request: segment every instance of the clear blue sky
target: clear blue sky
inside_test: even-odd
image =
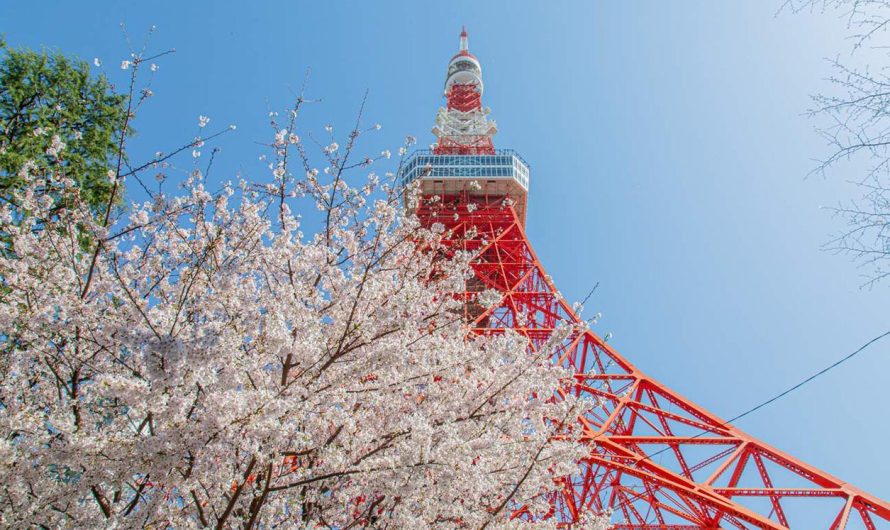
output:
[[[221,139],[214,179],[260,176],[258,141],[268,141],[267,111],[283,109],[311,67],[310,95],[325,99],[307,114],[304,126],[319,131],[327,121],[344,131],[351,124],[365,88],[370,90],[367,123],[382,122],[383,130],[366,144],[369,153],[398,147],[404,134],[414,134],[426,146],[440,98],[446,63],[455,50],[461,24],[468,25],[471,50],[482,60],[486,85],[485,101],[500,126],[495,145],[519,150],[532,167],[528,231],[542,261],[568,299],[580,299],[600,281],[586,312],[604,312],[598,332],[613,331],[615,347],[646,372],[721,416],[729,418],[824,367],[890,327],[887,284],[862,291],[860,272],[849,260],[818,249],[842,223],[818,208],[855,196],[843,170],[828,179],[804,177],[825,149],[805,113],[809,94],[825,88],[826,57],[847,52],[843,22],[832,16],[775,14],[779,0],[737,1],[541,2],[519,1],[362,2],[195,2],[7,2],[0,11],[0,27],[12,45],[54,47],[89,60],[99,56],[114,80],[125,80],[117,66],[128,52],[117,23],[126,22],[132,39],[140,43],[149,25],[158,25],[151,50],[178,49],[162,60],[152,87],[157,96],[138,117],[133,159],[178,145],[195,135],[198,114],[211,116],[211,127],[236,123],[239,130]],[[890,498],[887,455],[890,340],[777,403],[739,422],[743,429],[884,499]],[[131,183],[132,200],[143,198]]]

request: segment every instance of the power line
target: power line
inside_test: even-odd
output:
[[[727,426],[733,422],[746,416],[778,400],[833,369],[854,357],[876,342],[890,335],[890,329],[882,334],[873,338],[851,353],[823,369],[775,396],[737,415],[717,426],[716,428],[722,428]],[[645,457],[643,460],[649,460],[673,447],[668,446]],[[694,439],[698,438],[710,432],[702,432],[689,438]]]
[[[750,414],[763,407],[772,403],[831,370],[854,357],[874,343],[887,336],[890,335],[890,331],[888,331],[868,341],[858,349],[829,366],[814,374],[797,384],[784,391],[770,399],[765,401],[725,422],[723,425],[730,423]]]

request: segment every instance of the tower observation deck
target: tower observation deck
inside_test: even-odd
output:
[[[548,496],[550,511],[535,514],[523,507],[512,512],[513,519],[554,518],[569,529],[587,513],[611,513],[615,529],[754,529],[811,529],[890,528],[890,504],[752,437],[643,373],[593,332],[580,325],[552,352],[552,360],[576,373],[570,388],[557,391],[592,398],[598,406],[577,420],[589,455],[580,462],[580,473],[557,480]],[[497,334],[510,330],[527,338],[529,351],[540,350],[560,323],[581,324],[582,320],[558,293],[525,235],[525,225],[530,173],[528,165],[515,151],[494,149],[492,138],[497,130],[481,103],[483,87],[481,62],[469,52],[467,32],[461,31],[459,52],[449,61],[444,89],[447,105],[437,113],[434,148],[415,152],[405,161],[398,178],[402,185],[417,183],[422,194],[415,210],[422,223],[444,225],[452,246],[475,252],[474,277],[465,284],[465,317],[476,334]],[[475,299],[482,290],[500,292],[501,302],[483,307]]]
[[[524,227],[529,183],[529,166],[514,150],[494,150],[492,138],[497,131],[496,124],[486,118],[491,111],[480,103],[484,88],[480,61],[468,50],[468,36],[465,29],[461,32],[459,52],[449,61],[444,89],[447,105],[438,111],[435,126],[432,131],[437,140],[432,150],[416,151],[407,159],[400,175],[400,184],[405,185],[418,180],[423,196],[463,197],[464,202],[486,202],[495,198],[512,205]]]

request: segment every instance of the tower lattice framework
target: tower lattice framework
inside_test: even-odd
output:
[[[555,350],[553,361],[570,368],[576,374],[567,391],[596,400],[598,407],[577,420],[590,453],[581,463],[581,473],[558,481],[550,497],[552,509],[548,514],[531,514],[521,508],[513,513],[513,518],[555,517],[569,525],[586,513],[611,513],[617,529],[768,528],[815,528],[807,523],[795,523],[794,514],[805,513],[807,521],[821,520],[817,528],[890,528],[890,504],[756,439],[644,374],[592,331],[575,331]],[[425,224],[441,223],[451,238],[451,244],[478,253],[464,296],[466,317],[477,334],[502,333],[510,329],[528,338],[531,351],[542,346],[560,323],[580,324],[580,318],[559,294],[528,242],[524,228],[529,173],[527,164],[514,151],[494,149],[491,138],[496,129],[481,105],[482,85],[481,64],[468,50],[467,35],[463,30],[459,52],[449,63],[445,92],[449,104],[438,112],[435,148],[414,153],[402,167],[401,184],[420,183],[422,198],[416,212]],[[486,309],[474,302],[478,292],[494,289],[502,294],[501,302]]]

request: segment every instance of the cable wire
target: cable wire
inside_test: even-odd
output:
[[[868,341],[856,350],[832,364],[775,396],[728,420],[721,425],[721,427],[740,419],[770,404],[787,395],[822,375],[851,359],[866,349],[874,343],[887,336],[890,335],[890,329],[888,331]]]

